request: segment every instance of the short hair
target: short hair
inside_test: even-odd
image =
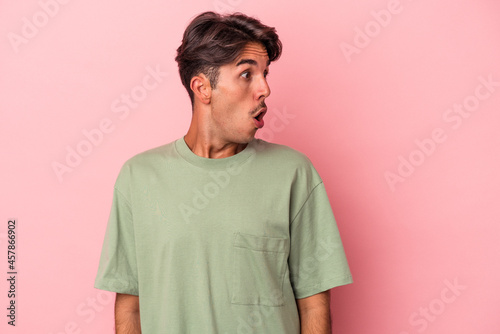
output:
[[[193,77],[202,73],[206,75],[212,88],[216,88],[219,74],[219,67],[235,61],[246,44],[253,42],[261,43],[266,49],[270,62],[277,60],[280,56],[282,51],[282,44],[276,32],[275,28],[264,25],[257,19],[238,12],[230,14],[220,14],[209,11],[200,14],[193,19],[184,32],[182,43],[177,50],[176,62],[178,62],[180,78],[190,97],[193,108],[194,106],[194,94],[190,87],[190,82]]]

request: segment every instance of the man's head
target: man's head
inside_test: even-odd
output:
[[[281,56],[282,45],[274,28],[263,25],[260,21],[240,13],[236,13],[228,15],[222,15],[212,12],[206,12],[195,17],[185,30],[182,43],[177,50],[176,60],[178,63],[181,80],[187,91],[194,107],[194,95],[191,85],[191,79],[195,76],[202,74],[208,79],[212,90],[217,88],[220,66],[229,64],[235,61],[248,43],[260,44],[267,53],[270,62],[277,60]]]

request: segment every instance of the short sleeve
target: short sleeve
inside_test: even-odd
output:
[[[109,218],[104,240],[96,279],[94,287],[103,290],[134,295],[139,295],[138,286],[137,264],[136,259],[134,228],[130,203],[119,190],[115,188],[114,192],[111,212]]]
[[[304,298],[341,285],[352,283],[352,278],[338,229],[323,182],[320,182],[311,192],[300,210],[291,222],[290,231],[290,254],[288,259],[290,274],[290,279],[296,299]]]

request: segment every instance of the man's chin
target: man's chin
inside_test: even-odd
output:
[[[249,143],[255,139],[256,139],[255,135],[256,135],[255,131],[251,136],[249,136],[245,142],[246,143],[248,144]]]
[[[249,135],[245,137],[241,137],[237,139],[234,140],[236,140],[235,143],[242,144],[247,144],[254,140],[255,138],[257,128],[255,130],[248,134]]]

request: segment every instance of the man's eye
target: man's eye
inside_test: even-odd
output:
[[[242,76],[247,79],[250,77],[250,72],[246,71],[242,73],[241,76]]]

